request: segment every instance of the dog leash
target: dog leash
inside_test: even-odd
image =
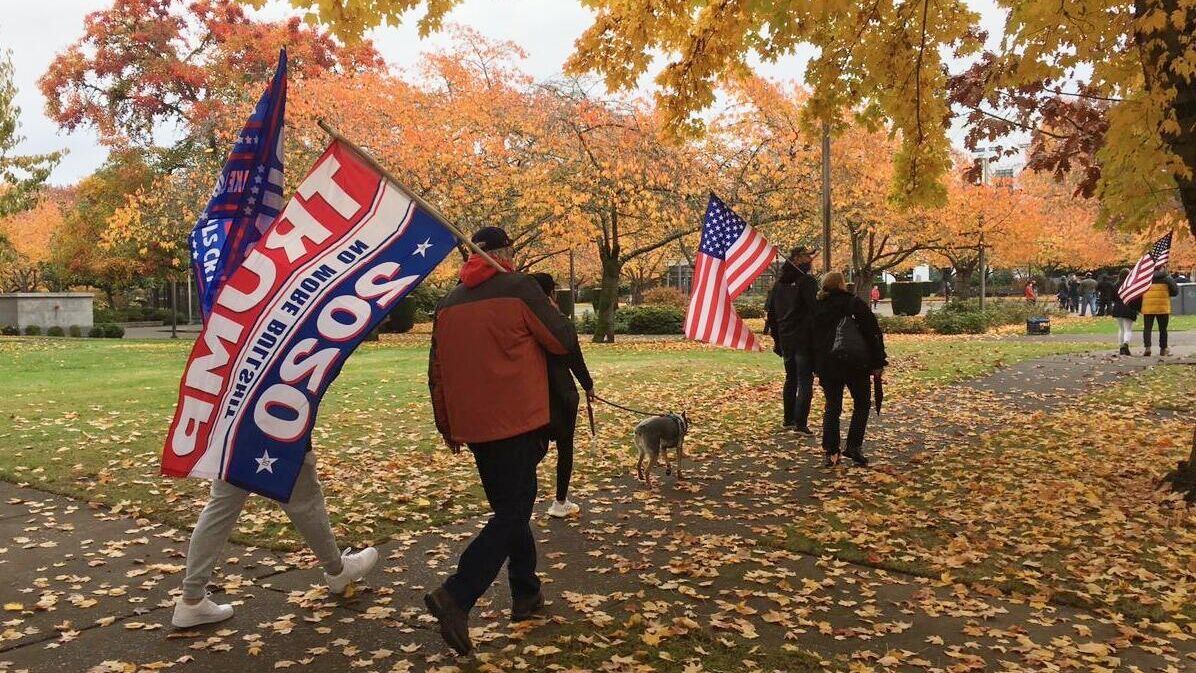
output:
[[[592,395],[593,399],[620,410],[639,415],[648,417],[670,415],[667,413],[658,413],[639,410],[621,405],[610,401],[596,395]],[[591,419],[591,423],[593,422],[592,417],[592,406],[590,409]],[[589,405],[589,398],[587,398],[587,402]]]

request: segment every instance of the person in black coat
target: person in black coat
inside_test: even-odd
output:
[[[594,384],[581,352],[581,350],[562,356],[547,354],[550,420],[548,431],[549,440],[554,441],[557,449],[556,492],[554,501],[548,511],[550,516],[562,518],[578,512],[580,506],[568,500],[568,490],[572,474],[575,430],[580,399],[574,376],[590,398],[593,394]],[[534,273],[533,277],[555,305],[555,280],[548,273]]]
[[[1108,314],[1115,318],[1118,328],[1119,354],[1127,356],[1132,355],[1129,344],[1132,336],[1133,326],[1141,309],[1141,296],[1128,303],[1123,302],[1118,292],[1114,291]],[[1129,269],[1123,269],[1120,273],[1116,285],[1117,289],[1124,283],[1129,274]]]
[[[774,352],[784,359],[785,379],[782,392],[783,426],[806,436],[814,435],[807,425],[813,394],[813,357],[811,339],[811,321],[819,285],[810,272],[813,258],[817,250],[799,246],[792,251],[788,260],[783,264],[777,281],[770,291],[767,302],[765,332],[773,336]]]
[[[867,465],[868,461],[862,451],[867,420],[870,413],[871,377],[880,376],[887,363],[883,337],[876,317],[863,300],[847,291],[843,273],[833,272],[824,276],[813,315],[812,333],[815,367],[826,401],[823,423],[822,447],[825,453],[825,466],[833,466],[839,462],[840,446],[840,416],[843,406],[844,388],[850,392],[853,403],[853,411],[844,454],[859,466]],[[866,361],[851,362],[844,361],[832,353],[839,325],[846,318],[855,320],[867,348]]]

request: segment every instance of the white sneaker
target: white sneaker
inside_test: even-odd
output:
[[[200,625],[220,622],[231,618],[235,612],[231,605],[222,605],[214,603],[210,598],[210,593],[198,603],[191,605],[187,604],[181,597],[177,600],[171,622],[175,628],[187,628]]]
[[[324,573],[324,580],[333,594],[343,594],[348,585],[354,581],[360,579],[370,572],[376,564],[379,556],[377,550],[373,547],[368,547],[358,552],[352,554],[348,548],[343,552],[341,557],[343,566],[341,573],[334,576]]]
[[[549,515],[556,518],[565,518],[571,515],[576,514],[580,511],[580,507],[567,499],[564,501],[554,501],[548,510]]]

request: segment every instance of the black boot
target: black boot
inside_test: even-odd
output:
[[[1128,356],[1132,355],[1128,344],[1122,344],[1120,348],[1119,354],[1124,356]]]
[[[545,601],[542,592],[538,592],[533,595],[520,598],[513,598],[509,621],[516,622],[526,621],[535,618],[538,614],[542,612],[545,606]]]
[[[438,620],[442,637],[449,646],[460,655],[468,654],[472,649],[468,626],[468,616],[457,604],[450,594],[444,588],[440,587],[424,596],[425,603],[432,615]]]
[[[843,453],[853,461],[855,465],[863,467],[868,465],[869,461],[862,453],[862,449],[859,447],[849,448]]]

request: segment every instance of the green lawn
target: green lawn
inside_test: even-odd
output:
[[[190,345],[182,342],[1,338],[0,347],[0,478],[104,503],[180,526],[191,525],[202,503],[206,482],[159,477],[158,458],[177,394],[178,380]],[[442,450],[431,420],[426,385],[426,343],[409,336],[400,341],[365,345],[348,362],[324,399],[314,435],[334,526],[358,540],[381,540],[393,534],[459,518],[476,511],[481,500],[471,462]],[[694,425],[687,445],[693,454],[720,449],[726,442],[760,440],[773,432],[779,419],[780,360],[770,353],[741,353],[676,341],[586,345],[586,352],[601,395],[633,407],[688,411]],[[887,377],[889,400],[896,401],[1024,359],[1093,348],[1092,344],[965,337],[894,336],[888,340],[893,365]],[[631,462],[630,433],[636,419],[601,407],[598,413],[601,440],[594,451],[579,434],[578,484],[594,483],[597,477],[627,471]],[[280,509],[256,498],[239,524],[238,539],[279,547],[290,547],[296,540]]]
[[[1053,319],[1051,327],[1054,334],[1116,334],[1117,328],[1114,319],[1107,317],[1068,317]],[[1169,331],[1179,331],[1196,329],[1196,315],[1175,315],[1170,317],[1169,326]],[[1143,320],[1140,315],[1134,326],[1134,333],[1141,333],[1143,326]]]

